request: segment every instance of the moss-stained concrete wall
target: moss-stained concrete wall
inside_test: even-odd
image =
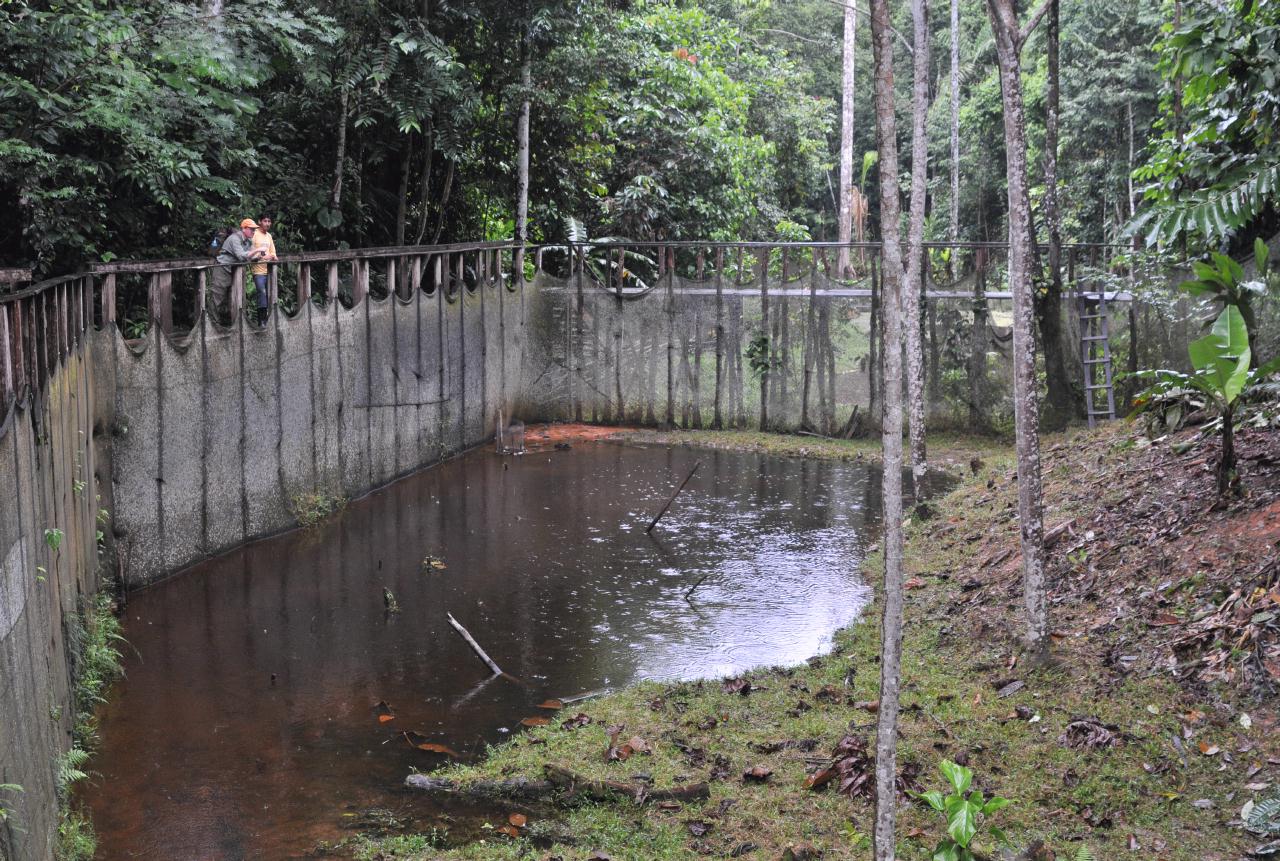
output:
[[[78,611],[97,588],[96,487],[93,435],[94,395],[87,350],[80,346],[51,369],[42,392],[11,408],[0,421],[0,784],[18,784],[22,791],[0,791],[0,805],[10,812],[0,827],[0,857],[21,861],[42,861],[52,857],[57,821],[56,760],[70,745],[74,709],[71,699],[71,663]],[[61,540],[47,541],[46,530],[60,530]]]
[[[482,442],[492,435],[499,408],[508,416],[520,388],[525,339],[524,292],[485,278],[475,289],[362,299],[353,306],[305,304],[297,315],[273,314],[266,327],[201,325],[182,338],[165,336],[157,325],[142,341],[126,342],[114,325],[91,333],[49,372],[41,396],[10,408],[0,427],[0,783],[21,784],[22,792],[0,792],[0,806],[11,812],[0,828],[0,860],[45,861],[52,858],[57,823],[56,764],[70,744],[74,708],[70,701],[75,615],[100,584],[95,518],[100,507],[112,512],[103,568],[123,573],[128,589],[148,584],[197,560],[293,525],[292,499],[314,493],[353,497]],[[63,530],[57,553],[46,543],[45,529]]]
[[[203,325],[179,341],[154,329],[143,343],[127,343],[113,327],[94,334],[93,357],[102,406],[98,417],[110,437],[108,459],[116,549],[123,559],[129,589],[153,581],[197,560],[293,525],[292,500],[310,493],[354,497],[491,437],[499,408],[509,413],[517,384],[507,383],[503,369],[515,375],[523,360],[523,295],[494,283],[447,297],[440,291],[359,301],[355,306],[306,304],[294,318],[275,313],[265,328]]]

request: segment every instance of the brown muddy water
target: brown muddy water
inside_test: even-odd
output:
[[[470,758],[514,733],[539,702],[640,680],[723,676],[753,666],[797,663],[827,647],[833,631],[854,619],[870,597],[857,572],[880,509],[880,472],[866,465],[784,459],[745,453],[586,442],[569,449],[504,458],[482,449],[417,474],[354,503],[329,522],[244,547],[131,596],[125,616],[126,673],[101,715],[101,744],[85,792],[100,839],[100,859],[278,859],[306,856],[320,841],[339,841],[369,808],[389,809],[399,819],[427,821],[430,802],[400,789],[406,773],[439,766],[442,756],[412,748],[400,733],[413,730]],[[450,611],[524,687],[490,673],[446,622]],[[703,465],[650,538],[644,526],[698,459]],[[380,723],[374,704],[389,703],[395,719]],[[383,588],[393,593],[400,611],[387,612]],[[684,594],[705,577],[688,602]]]

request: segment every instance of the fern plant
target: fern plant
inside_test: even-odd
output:
[[[1266,836],[1280,836],[1280,792],[1262,801],[1256,802],[1246,818],[1246,827],[1254,833]]]
[[[1074,861],[1096,861],[1095,857],[1087,845],[1082,844],[1076,852]]]

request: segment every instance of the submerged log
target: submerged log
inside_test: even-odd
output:
[[[547,779],[541,780],[520,777],[499,781],[479,781],[463,784],[450,780],[423,774],[412,774],[406,777],[405,784],[407,788],[438,795],[448,795],[478,799],[500,797],[533,800],[545,799],[557,794],[563,794],[565,800],[583,798],[601,802],[614,801],[625,798],[641,804],[651,801],[689,801],[709,798],[709,786],[706,781],[663,789],[653,788],[643,784],[590,779],[561,766],[546,763],[544,770]]]

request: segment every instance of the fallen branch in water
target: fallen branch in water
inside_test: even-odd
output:
[[[503,671],[497,664],[479,645],[471,635],[450,613],[446,613],[448,620],[453,627],[475,652],[488,666],[492,671],[494,675],[504,675]]]
[[[693,476],[701,465],[700,459],[694,465],[690,472],[671,495],[666,503],[653,519],[645,531],[647,533],[651,531],[665,514],[678,495]]]
[[[480,781],[464,784],[423,774],[412,774],[405,778],[405,787],[433,794],[484,798],[503,797],[530,800],[545,798],[562,792],[566,800],[584,798],[600,802],[615,801],[625,797],[640,805],[650,801],[689,801],[709,798],[709,787],[706,781],[659,790],[642,784],[590,779],[561,766],[546,763],[543,768],[547,779],[539,780],[519,777],[500,781]]]

